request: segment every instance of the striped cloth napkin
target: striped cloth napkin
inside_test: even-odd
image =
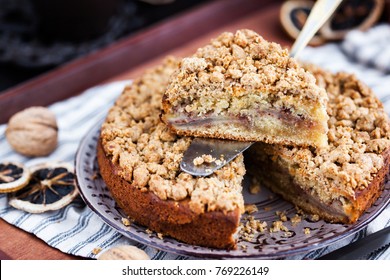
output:
[[[106,224],[78,198],[72,203],[61,210],[40,214],[31,214],[9,207],[6,195],[0,194],[0,218],[19,228],[35,235],[49,245],[69,254],[89,258],[97,258],[97,248],[105,249],[123,244],[134,245],[144,250],[153,259],[196,259],[192,257],[187,257],[161,251],[130,240]],[[54,104],[49,107],[56,115],[59,128],[59,146],[49,157],[29,159],[14,152],[5,139],[5,125],[0,125],[0,161],[8,161],[21,162],[29,166],[48,161],[64,161],[73,163],[77,149],[82,138],[96,122],[103,118],[126,84],[131,81],[120,81],[91,88],[80,95]],[[384,104],[388,113],[390,113],[390,75],[379,68],[379,70],[353,60],[344,48],[344,44],[330,44],[315,48],[306,48],[302,55],[302,60],[314,63],[334,72],[339,71],[353,72],[362,80],[371,87]],[[301,255],[289,257],[289,259],[314,259],[381,229],[390,224],[390,205],[373,221],[363,230],[328,247],[323,248]],[[369,257],[373,259],[390,259],[390,249],[380,251]],[[364,42],[364,35],[360,41]]]

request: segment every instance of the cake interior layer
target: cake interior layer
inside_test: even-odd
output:
[[[231,139],[242,141],[263,141],[267,143],[292,144],[304,145],[323,146],[326,144],[327,138],[325,129],[322,123],[307,117],[306,118],[292,114],[286,110],[280,112],[274,109],[260,112],[255,115],[245,115],[245,114],[225,116],[215,115],[199,116],[174,116],[168,117],[168,123],[178,134],[205,137]]]

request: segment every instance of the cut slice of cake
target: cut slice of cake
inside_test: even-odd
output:
[[[325,148],[318,149],[257,143],[251,147],[245,157],[247,170],[259,179],[266,186],[307,212],[317,214],[322,218],[332,222],[353,223],[374,203],[383,191],[386,178],[389,172],[390,156],[390,130],[389,119],[381,103],[370,89],[351,74],[342,73],[332,74],[311,65],[307,67],[315,76],[319,84],[327,90],[329,98],[328,107],[329,121],[328,144]]]
[[[294,59],[289,57],[288,52],[279,45],[265,40],[255,32],[248,30],[239,30],[235,34],[227,32],[222,34],[208,45],[200,49],[191,57],[184,58],[181,62],[178,70],[173,76],[163,96],[163,110],[162,119],[176,134],[189,136],[228,139],[243,141],[263,141],[268,143],[291,144],[309,146],[324,146],[327,142],[327,119],[326,106],[327,96],[324,89],[316,85],[314,77],[298,65]]]

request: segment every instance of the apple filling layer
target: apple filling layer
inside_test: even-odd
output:
[[[319,145],[326,141],[326,132],[323,125],[307,116],[299,115],[293,113],[287,107],[280,110],[273,108],[268,109],[257,109],[254,114],[245,113],[245,110],[240,114],[229,113],[226,115],[220,115],[210,114],[199,116],[192,114],[173,115],[167,118],[169,125],[180,134],[186,135],[186,133],[190,133],[197,130],[203,130],[203,136],[208,137],[213,137],[246,141],[267,141],[269,139],[276,142],[283,137],[284,142],[286,136],[290,138],[292,143],[305,144],[309,138],[314,144]],[[218,133],[212,129],[217,129]],[[210,135],[206,134],[210,131]]]

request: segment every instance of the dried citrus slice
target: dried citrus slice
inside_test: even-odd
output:
[[[294,39],[296,39],[300,33],[309,15],[314,4],[314,1],[306,0],[300,0],[296,1],[287,1],[283,3],[280,12],[280,20],[281,24],[288,35]],[[309,42],[310,45],[320,45],[326,42],[321,36],[318,32]]]
[[[29,184],[22,189],[14,193],[10,194],[9,200],[9,204],[14,207],[31,213],[41,213],[53,210],[57,210],[69,204],[78,194],[78,193],[75,183],[75,176],[73,172],[73,168],[70,164],[64,163],[46,163],[30,168],[31,176]]]
[[[0,164],[0,193],[4,193],[13,192],[18,190],[24,187],[28,184],[30,177],[30,173],[28,169],[19,163],[4,162]]]
[[[332,16],[324,25],[320,30],[320,32],[323,38],[333,40],[343,39],[348,32],[352,30],[366,30],[377,22],[381,16],[384,8],[385,0],[351,0],[342,2],[340,5]]]

